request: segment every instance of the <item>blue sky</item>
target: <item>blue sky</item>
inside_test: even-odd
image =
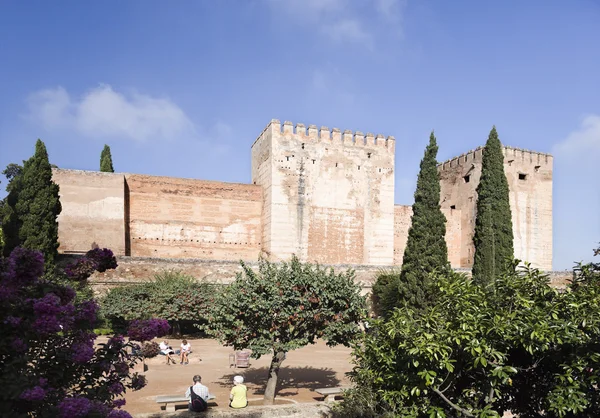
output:
[[[483,144],[494,123],[504,144],[554,154],[554,269],[569,269],[575,260],[591,260],[592,249],[600,240],[600,190],[596,168],[600,157],[600,0],[459,1],[435,0],[277,0],[115,1],[4,1],[0,2],[0,167],[30,157],[37,137],[44,139],[52,162],[63,168],[98,170],[100,152],[105,142],[111,146],[116,171],[239,182],[250,182],[250,145],[271,118],[396,136],[396,204],[412,204],[417,169],[430,131],[434,128],[440,147],[438,160],[444,160]]]

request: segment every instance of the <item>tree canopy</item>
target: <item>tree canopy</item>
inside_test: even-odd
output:
[[[59,199],[59,186],[52,181],[52,170],[44,143],[38,139],[36,143],[35,154],[25,162],[22,171],[18,165],[9,165],[5,171],[5,175],[11,179],[7,188],[8,194],[3,209],[3,231],[5,242],[4,253],[8,254],[17,246],[41,251],[44,255],[47,264],[51,266],[56,256],[59,245],[58,238],[58,225],[57,218],[62,209]]]
[[[104,145],[104,147],[101,153],[100,162],[100,171],[103,172],[114,172],[114,168],[113,165],[111,152],[110,148],[108,145]]]
[[[494,290],[490,292],[462,275],[451,272],[437,275],[434,282],[438,292],[437,304],[418,314],[413,307],[407,305],[395,310],[389,321],[375,321],[375,328],[355,347],[356,363],[352,378],[359,388],[347,394],[347,407],[358,404],[369,412],[360,416],[375,416],[386,413],[407,417],[434,416],[500,417],[507,410],[521,417],[596,417],[600,415],[600,393],[598,386],[600,375],[600,311],[596,308],[600,303],[600,264],[589,264],[575,268],[575,278],[563,292],[551,287],[549,276],[528,266],[508,270],[490,284]],[[357,416],[346,410],[344,417]]]
[[[242,262],[242,271],[231,285],[227,286],[217,298],[213,312],[206,327],[208,333],[217,338],[220,342],[237,350],[251,349],[253,359],[273,353],[265,395],[265,403],[273,403],[279,370],[287,352],[316,342],[318,338],[324,339],[328,345],[349,344],[359,331],[359,323],[366,316],[366,300],[360,293],[360,286],[355,283],[353,270],[339,273],[306,263],[301,263],[295,255],[290,261],[278,265],[261,259],[257,271]]]
[[[446,219],[440,208],[440,179],[437,167],[437,159],[438,146],[433,131],[421,162],[414,196],[413,213],[409,230],[407,243],[403,258],[402,269],[398,286],[398,298],[400,303],[408,303],[418,307],[423,307],[431,303],[430,282],[430,273],[436,270],[448,268],[448,258],[447,245],[445,240],[446,228]]]
[[[504,159],[502,147],[495,126],[490,133],[483,152],[481,178],[477,188],[477,210],[473,240],[475,249],[472,271],[473,279],[479,284],[488,284],[497,276],[504,273],[512,267],[512,260],[514,256],[512,220],[509,197],[509,188],[504,169]]]

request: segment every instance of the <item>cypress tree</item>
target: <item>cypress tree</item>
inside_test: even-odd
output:
[[[100,162],[100,171],[103,172],[114,172],[111,153],[109,145],[105,145],[101,153]]]
[[[483,152],[481,178],[477,188],[477,211],[474,234],[474,245],[475,249],[472,273],[474,281],[483,285],[492,282],[496,276],[507,272],[512,266],[512,260],[514,256],[512,218],[509,199],[509,188],[504,169],[504,159],[502,146],[494,125],[490,133]]]
[[[9,182],[6,188],[7,195],[2,201],[0,208],[0,218],[2,226],[3,243],[2,252],[4,256],[9,256],[13,249],[20,245],[19,232],[21,225],[17,215],[15,207],[18,200],[21,189],[21,182],[23,167],[19,165],[10,163],[3,172]]]
[[[39,250],[43,252],[47,263],[51,266],[56,256],[59,245],[58,240],[58,226],[57,217],[62,209],[59,199],[59,186],[52,181],[52,170],[44,143],[37,139],[35,154],[25,162],[20,180],[20,189],[15,207],[16,216],[20,224],[19,233],[20,245],[26,248]]]
[[[448,258],[447,245],[445,240],[446,228],[446,219],[440,208],[440,179],[437,167],[437,157],[438,147],[433,131],[421,162],[414,196],[413,213],[410,227],[399,280],[397,284],[398,294],[398,305],[402,303],[408,303],[418,308],[424,308],[432,302],[432,295],[429,291],[430,281],[429,274],[435,270],[443,270],[448,268]]]

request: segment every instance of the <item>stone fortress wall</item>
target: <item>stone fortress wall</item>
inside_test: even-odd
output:
[[[513,227],[515,257],[530,262],[533,267],[552,271],[552,197],[553,157],[548,154],[504,146],[504,166],[508,184]],[[438,165],[441,181],[441,210],[459,211],[461,236],[460,255],[458,256],[460,263],[457,267],[472,268],[474,253],[473,239],[477,204],[476,188],[480,181],[483,148],[481,147]]]
[[[395,137],[296,124],[272,120],[251,146],[251,185],[133,174],[54,169],[54,181],[59,184],[63,211],[58,217],[60,253],[82,253],[96,246],[111,248],[119,258],[120,269],[97,278],[100,282],[150,278],[161,263],[169,270],[180,264],[210,280],[213,274],[199,273],[211,266],[231,280],[237,270],[233,265],[240,260],[254,263],[261,255],[274,261],[286,260],[294,253],[302,260],[347,268],[352,267],[361,272],[359,281],[367,285],[380,267],[401,266],[412,214],[412,206],[394,205]],[[545,270],[552,270],[552,155],[505,147],[505,170],[509,184],[515,236],[515,255]],[[451,265],[461,271],[472,266],[476,189],[481,171],[482,148],[439,164],[442,210],[447,219],[446,237]],[[156,260],[148,271],[148,260]]]

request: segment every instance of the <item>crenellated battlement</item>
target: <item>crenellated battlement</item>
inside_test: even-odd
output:
[[[529,163],[539,165],[552,163],[553,155],[526,149],[508,146],[503,146],[503,153],[506,158],[512,158],[522,163]],[[475,161],[481,161],[484,147],[480,146],[465,153],[464,153],[438,164],[438,169],[443,170],[472,163]]]
[[[312,140],[316,141],[336,143],[348,146],[378,146],[394,150],[395,146],[395,138],[392,136],[385,136],[381,134],[375,135],[371,133],[364,134],[362,131],[341,130],[338,128],[329,128],[323,125],[319,128],[315,125],[306,125],[302,123],[296,123],[295,125],[290,121],[286,121],[282,124],[278,119],[273,119],[265,129],[269,129],[284,135],[294,135],[299,137],[308,141]]]

